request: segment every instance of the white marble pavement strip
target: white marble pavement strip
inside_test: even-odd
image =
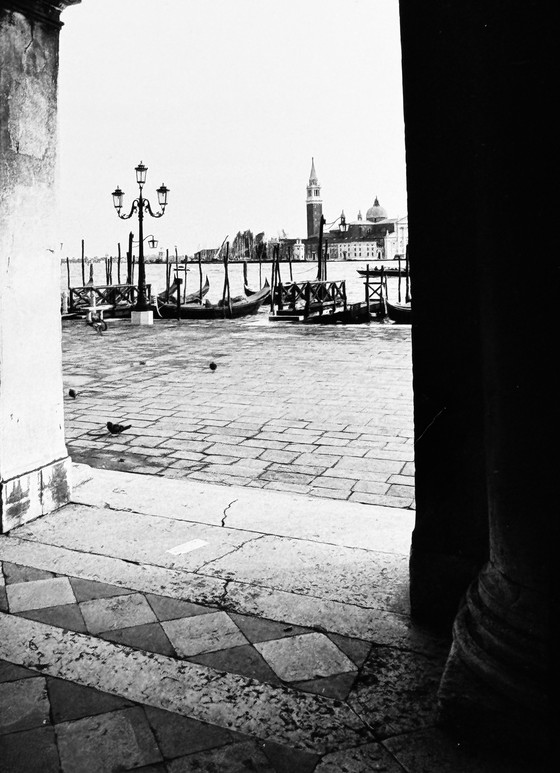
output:
[[[0,537],[0,556],[1,560],[56,573],[109,584],[138,591],[168,596],[172,598],[196,602],[201,604],[214,605],[224,596],[226,582],[217,578],[146,564],[139,564],[128,561],[105,556],[86,553],[30,540],[4,535]]]
[[[318,628],[330,632],[393,646],[422,648],[423,640],[418,640],[407,616],[283,591],[154,566],[141,565],[105,556],[95,555],[3,535],[0,539],[0,560],[53,572],[114,585],[142,592],[152,593],[210,606],[219,606],[239,613],[290,624]]]
[[[260,539],[261,535],[255,532],[248,532],[134,512],[71,504],[10,532],[15,536],[87,552],[170,568],[197,571],[208,562],[240,548],[245,542]],[[197,550],[184,553],[174,553],[169,551],[193,540],[200,540],[202,544]]]
[[[60,510],[12,531],[14,536],[68,548],[84,553],[92,553],[135,562],[200,573],[266,587],[282,589],[304,595],[408,614],[408,556],[346,547],[298,539],[271,536],[154,516],[81,505],[68,505]],[[199,549],[186,553],[169,553],[171,549],[191,539],[201,539],[204,543]]]
[[[72,502],[160,516],[173,519],[189,521],[269,534],[394,553],[408,554],[414,522],[414,513],[408,510],[325,499],[318,502],[316,497],[237,486],[226,486],[189,480],[178,480],[91,468],[86,465],[73,465],[74,483]]]
[[[264,535],[260,540],[244,544],[238,551],[212,560],[201,570],[206,574],[247,584],[369,608],[374,608],[405,615],[409,613],[408,584],[408,556],[397,555]]]
[[[323,697],[258,682],[254,680],[152,653],[146,653],[106,641],[67,631],[26,619],[0,613],[0,657],[13,663],[131,700],[260,738],[319,753],[354,747],[361,743],[374,740],[365,725],[347,705]]]

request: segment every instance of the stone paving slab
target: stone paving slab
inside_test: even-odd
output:
[[[174,481],[109,470],[97,469],[94,474],[88,465],[76,464],[72,467],[74,487],[71,501],[116,510],[147,514],[157,511],[159,516],[262,533],[284,537],[296,537],[349,547],[356,547],[408,554],[415,513],[407,509],[376,506],[366,508],[356,503],[335,501],[327,499],[319,503],[312,498],[286,492],[262,491],[240,486],[224,486],[187,479]]]
[[[9,724],[0,730],[0,742],[11,773],[135,770],[156,773],[194,770],[227,773],[249,769],[280,773],[383,769],[395,773],[427,769],[432,773],[469,769],[454,740],[437,734],[435,723],[436,692],[450,642],[428,634],[409,620],[398,578],[405,588],[411,524],[409,511],[325,500],[325,525],[316,516],[316,497],[245,489],[224,508],[225,487],[151,477],[157,487],[147,512],[135,512],[145,493],[134,489],[143,476],[76,466],[74,495],[82,500],[0,537],[0,578],[7,593],[0,617],[0,704],[16,703],[16,713],[0,712]],[[128,552],[151,520],[161,530],[192,526],[228,536],[227,552],[196,567],[159,565],[162,545],[143,546],[145,560],[131,560]],[[87,538],[77,539],[87,522],[86,512],[118,525],[117,557],[93,552]],[[71,590],[73,603],[17,612],[19,598],[32,598],[36,584],[54,583]],[[361,518],[368,547],[347,546],[335,520]],[[290,579],[289,562],[273,558],[281,544],[287,553],[304,549],[307,558]],[[344,600],[333,600],[333,592],[357,555],[367,562],[355,567],[354,587],[338,588]],[[111,496],[129,498],[130,511],[99,505],[100,486]],[[281,517],[259,517],[258,497],[264,513],[292,512],[284,534],[258,532],[257,527],[282,532]],[[262,543],[262,560],[248,572],[243,550]],[[518,773],[514,766],[504,769],[477,760],[476,773]],[[69,608],[87,625],[73,630]],[[190,521],[204,501],[203,517],[212,523]],[[358,590],[372,607],[356,605]],[[73,535],[74,545],[63,544],[66,528]],[[329,554],[329,571],[317,569]],[[376,588],[375,563],[383,567]],[[224,573],[218,566],[224,558],[231,562]],[[397,582],[387,583],[382,576],[389,571]],[[231,569],[243,578],[227,577]],[[301,535],[296,532],[299,511]]]
[[[73,459],[96,466],[214,483],[310,494],[320,498],[352,501],[401,508],[414,508],[412,393],[410,331],[406,326],[368,325],[323,326],[269,325],[265,311],[255,317],[230,321],[158,321],[152,327],[133,326],[127,321],[112,322],[101,337],[78,320],[63,321],[64,388],[75,387],[77,398],[65,397],[66,444]],[[133,425],[122,435],[109,435],[104,424],[109,420]],[[208,367],[211,360],[219,366],[213,371]],[[373,479],[378,486],[363,487]]]

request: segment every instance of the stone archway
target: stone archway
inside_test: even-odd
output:
[[[411,553],[411,591],[414,615],[437,624],[448,624],[466,587],[473,583],[455,623],[454,643],[441,689],[442,719],[486,737],[516,732],[531,743],[543,741],[546,724],[546,647],[551,565],[552,464],[542,439],[542,410],[552,405],[548,365],[552,352],[553,306],[535,301],[527,271],[527,252],[518,221],[535,213],[545,223],[551,208],[540,178],[548,162],[546,136],[551,76],[552,26],[541,9],[517,2],[452,7],[440,0],[428,7],[401,1],[401,12],[412,279],[415,314],[413,333],[417,478],[417,521]],[[50,242],[55,155],[56,84],[60,11],[74,0],[11,0],[0,10],[0,34],[4,62],[0,91],[3,118],[0,139],[2,174],[0,229],[0,477],[3,530],[59,507],[69,498],[68,461],[63,437],[58,270]],[[529,214],[518,202],[528,191],[532,199]],[[426,205],[437,215],[438,233],[426,213]]]

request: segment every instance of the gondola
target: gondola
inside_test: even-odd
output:
[[[160,293],[157,296],[158,305],[165,304],[174,304],[176,309],[176,295],[180,287],[175,280],[168,289]],[[208,277],[206,276],[203,286],[194,292],[187,294],[181,302],[183,304],[191,304],[201,300],[208,293],[210,285]]]
[[[270,296],[270,288],[269,284],[268,279],[265,279],[265,283],[261,289],[262,290],[268,287],[268,294],[263,297],[263,302],[269,301]],[[254,296],[258,291],[253,290],[245,283],[244,289],[246,296],[249,297]]]
[[[182,304],[180,308],[180,319],[224,319],[244,317],[257,313],[260,307],[269,295],[271,289],[266,285],[251,296],[240,296],[232,298],[230,302],[224,300],[217,303],[211,303],[207,300],[201,304]],[[171,318],[177,318],[177,308],[171,304],[159,305],[159,310],[162,317]]]
[[[401,324],[411,324],[412,320],[412,314],[411,303],[391,303],[387,300],[387,312],[389,317],[393,322]]]

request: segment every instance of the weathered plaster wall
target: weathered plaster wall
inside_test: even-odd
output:
[[[0,44],[2,60],[0,79],[0,486],[2,490],[1,529],[5,530],[21,520],[27,520],[66,500],[69,494],[64,472],[68,464],[63,428],[60,310],[59,305],[59,266],[54,252],[56,136],[58,52],[59,25],[35,19],[13,10],[0,10]],[[62,463],[51,469],[53,462],[67,459]]]

